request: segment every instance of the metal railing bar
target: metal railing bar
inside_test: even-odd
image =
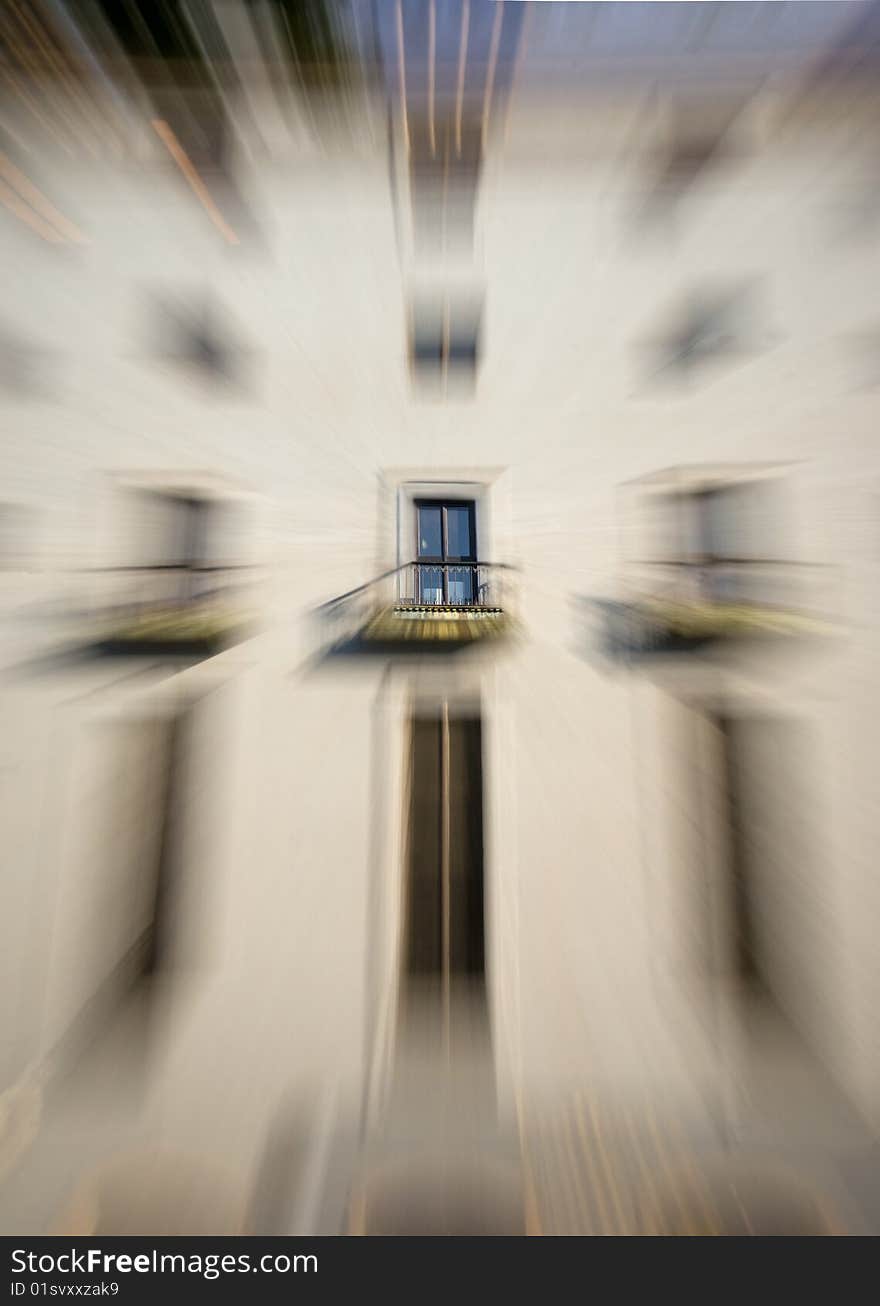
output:
[[[421,559],[413,559],[388,570],[360,585],[319,605],[317,609],[318,612],[329,610],[348,600],[366,592],[383,581],[406,571],[410,568],[422,568],[435,571],[463,570],[472,570],[477,568],[492,569],[499,571],[517,571],[517,567],[511,564],[476,561],[454,562],[432,562]],[[486,582],[483,587],[490,584]]]

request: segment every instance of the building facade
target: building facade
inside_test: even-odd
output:
[[[157,5],[150,59],[106,6],[33,5],[9,34],[14,60],[3,109],[4,493],[11,529],[3,577],[3,1071],[7,1231],[100,1228],[85,1197],[122,1156],[150,1171],[122,1193],[218,1173],[207,1231],[370,1231],[373,1171],[484,1145],[493,1179],[511,1173],[530,1232],[635,1231],[628,1179],[581,1179],[621,1156],[620,1173],[670,1153],[793,1156],[848,1229],[866,1217],[830,1158],[867,1146],[880,1119],[876,919],[877,378],[874,9],[853,5],[683,6],[353,3],[301,34],[284,5],[215,2],[186,17],[199,54],[167,47]],[[664,1145],[632,1148],[654,1120]],[[134,1202],[130,1232],[151,1221]]]

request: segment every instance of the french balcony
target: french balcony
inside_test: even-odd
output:
[[[449,651],[497,641],[509,634],[513,624],[515,570],[507,565],[478,562],[437,562],[411,561],[393,569],[360,586],[325,603],[317,611],[320,644],[328,652],[364,652]]]
[[[599,641],[606,656],[615,661],[632,661],[662,655],[685,655],[720,647],[729,649],[746,641],[789,643],[811,637],[827,637],[841,629],[828,615],[833,601],[831,568],[787,561],[724,558],[627,564],[621,599],[587,600],[594,622],[598,615]]]

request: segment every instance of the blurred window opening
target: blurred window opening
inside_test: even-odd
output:
[[[742,106],[740,97],[715,99],[708,97],[701,97],[689,104],[680,104],[673,109],[669,126],[667,147],[659,169],[659,185],[674,196],[683,194],[709,167],[723,156],[725,139]]]
[[[149,490],[141,492],[143,497],[140,515],[143,567],[178,574],[170,577],[166,590],[168,599],[175,603],[189,603],[201,596],[211,586],[206,574],[210,572],[216,525],[217,508],[215,504],[194,495]]]
[[[417,369],[432,373],[438,373],[443,370],[444,360],[444,344],[442,315],[420,313],[414,321],[411,350],[413,366]]]
[[[744,284],[731,289],[702,291],[689,296],[652,348],[652,372],[653,376],[699,379],[706,368],[717,369],[759,352],[767,342],[759,309],[759,300],[752,284]]]
[[[226,314],[207,296],[200,302],[162,300],[158,301],[154,327],[155,336],[150,346],[159,356],[187,369],[192,377],[208,383],[222,383],[233,388],[245,380],[247,360],[250,350],[238,331],[230,323]]]
[[[480,309],[469,302],[452,302],[446,297],[421,301],[413,306],[410,345],[410,358],[414,376],[421,382],[444,382],[453,378],[471,381],[475,378],[479,353]]]
[[[748,103],[750,93],[725,91],[717,87],[712,91],[704,91],[677,97],[660,117],[657,146],[650,156],[647,205],[644,215],[647,219],[667,217],[712,170],[723,166],[745,147],[744,135],[736,129],[742,110]]]
[[[215,491],[194,473],[191,479],[184,474],[179,479],[161,478],[123,487],[117,505],[116,563],[100,570],[98,603],[101,652],[110,654],[154,652],[206,657],[247,636],[253,599],[253,567],[248,561],[251,522],[246,503],[232,492]]]
[[[673,488],[654,498],[653,543],[649,562],[655,570],[669,569],[669,578],[661,583],[672,591],[671,597],[711,603],[746,602],[764,604],[785,603],[786,573],[778,570],[788,565],[778,557],[780,508],[774,494],[775,483],[765,479],[741,480],[729,479]]]
[[[422,255],[469,249],[473,242],[476,197],[482,160],[482,123],[469,121],[457,123],[450,114],[437,120],[417,119],[410,123],[410,179],[413,220],[413,236],[417,254]]]

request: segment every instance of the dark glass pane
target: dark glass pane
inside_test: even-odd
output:
[[[476,366],[478,345],[476,335],[464,332],[454,332],[450,337],[448,348],[449,365],[464,370],[473,370]]]
[[[437,312],[421,309],[416,312],[412,340],[412,357],[415,368],[435,371],[442,366],[443,344],[443,330],[442,319]]]
[[[443,580],[443,570],[438,567],[423,566],[419,567],[418,601],[423,604],[440,604],[444,603]]]
[[[441,507],[437,506],[420,506],[418,512],[418,552],[420,557],[428,557],[439,558],[443,556]]]
[[[474,569],[469,566],[448,568],[448,603],[453,604],[468,604],[474,602]]]
[[[471,533],[471,512],[468,506],[448,506],[447,511],[447,556],[451,558],[473,558],[473,553]]]

